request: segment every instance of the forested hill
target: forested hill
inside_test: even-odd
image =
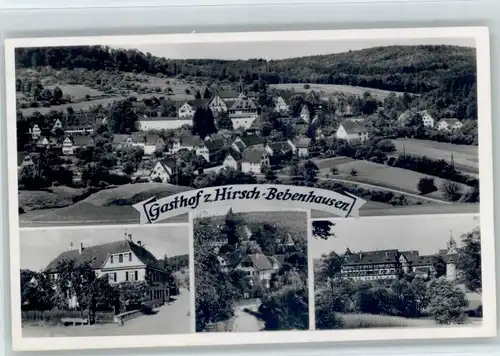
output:
[[[250,84],[260,77],[270,84],[302,82],[329,84],[344,84],[398,91],[405,91],[422,94],[436,89],[452,92],[461,91],[465,93],[475,87],[475,49],[466,47],[420,45],[416,46],[396,46],[378,47],[342,53],[267,61],[260,59],[230,61],[207,59],[174,60],[157,57],[134,50],[119,50],[104,46],[32,48],[18,49],[16,55],[17,68],[31,68],[48,65],[56,69],[84,68],[94,70],[117,70],[127,72],[143,72],[153,74],[161,73],[168,76],[174,76],[226,81],[236,81],[241,79]]]

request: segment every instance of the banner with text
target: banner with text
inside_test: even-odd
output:
[[[260,211],[264,207],[271,209],[300,209],[324,211],[340,217],[359,216],[359,210],[366,201],[360,198],[347,193],[342,194],[328,190],[306,187],[282,185],[253,184],[249,185],[234,185],[202,188],[197,190],[192,190],[159,199],[155,197],[133,205],[140,215],[140,224],[153,223],[197,210],[212,210],[223,209],[231,207],[239,211],[252,211],[252,207],[258,207]]]

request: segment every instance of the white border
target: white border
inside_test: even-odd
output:
[[[6,39],[5,44],[7,116],[7,147],[11,148],[8,152],[8,181],[11,296],[13,347],[14,351],[148,347],[260,344],[376,340],[474,338],[496,336],[496,319],[494,235],[491,100],[489,32],[487,27],[447,27],[443,28],[420,28],[320,31],[288,31],[266,32],[183,34],[142,36],[112,36]],[[260,333],[206,333],[176,335],[172,337],[150,335],[133,337],[22,338],[20,314],[19,277],[19,243],[17,169],[16,139],[15,124],[16,110],[15,99],[15,67],[14,48],[21,47],[67,46],[76,45],[121,45],[142,44],[203,43],[265,42],[284,41],[294,43],[309,41],[408,39],[419,38],[472,38],[476,40],[479,136],[479,164],[481,191],[480,198],[483,267],[483,303],[486,313],[481,327],[467,327],[388,329],[282,332]]]

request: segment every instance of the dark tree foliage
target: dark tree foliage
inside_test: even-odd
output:
[[[436,279],[437,278],[441,277],[446,275],[446,264],[442,257],[440,256],[436,256],[433,261],[433,266]]]
[[[133,109],[133,105],[131,100],[127,99],[122,101],[116,102],[114,104],[110,111],[109,124],[109,128],[112,133],[124,134],[129,133],[136,131],[136,126],[137,116]]]
[[[482,288],[481,256],[481,242],[480,229],[478,228],[470,232],[465,234],[461,237],[463,245],[463,247],[459,256],[458,267],[463,273],[463,279],[466,287],[470,290],[480,293]]]
[[[217,132],[217,129],[215,125],[215,120],[212,112],[210,108],[198,108],[195,113],[193,118],[193,122],[192,133],[199,136],[203,139],[207,136]]]
[[[313,230],[312,232],[313,236],[326,240],[330,237],[332,237],[335,235],[331,232],[331,228],[335,226],[335,223],[332,222],[328,220],[316,220],[312,222]]]

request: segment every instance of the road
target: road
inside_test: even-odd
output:
[[[252,303],[254,304],[240,305],[235,307],[234,316],[232,327],[232,332],[254,332],[262,330],[265,324],[254,316],[244,311],[245,308],[249,309],[253,311],[258,311],[258,303]]]
[[[175,297],[177,299],[169,304],[162,306],[155,310],[157,314],[149,315],[143,315],[125,322],[123,326],[119,326],[115,324],[105,324],[85,326],[38,326],[30,325],[23,327],[23,337],[63,337],[108,336],[141,335],[174,334],[190,333],[190,317],[189,313],[190,305],[189,291],[182,289],[180,295]]]

